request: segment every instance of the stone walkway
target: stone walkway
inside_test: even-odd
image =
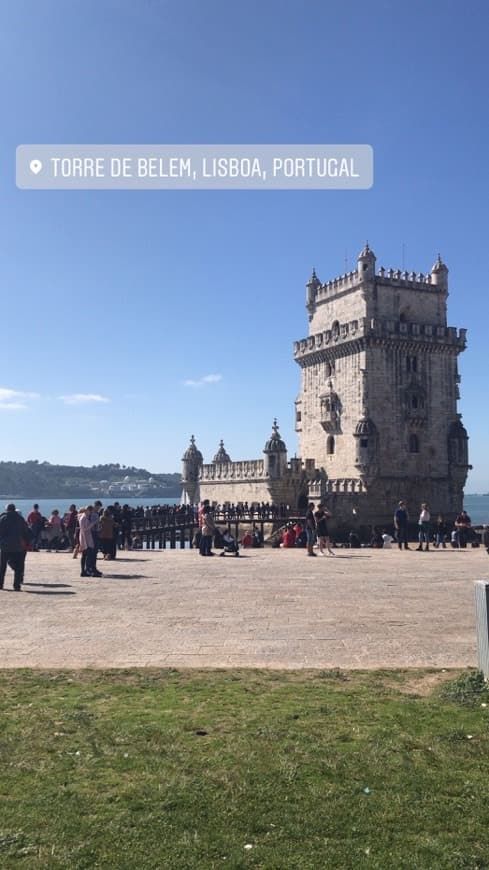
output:
[[[336,558],[307,558],[304,551],[266,550],[244,551],[242,557],[203,559],[196,551],[126,552],[115,562],[98,564],[105,576],[100,580],[79,578],[79,563],[65,553],[28,554],[23,592],[11,592],[12,574],[8,571],[5,590],[1,592],[0,667],[68,668],[173,667],[249,667],[282,669],[301,668],[455,667],[477,664],[473,580],[489,578],[489,558],[484,550],[415,552],[339,550]]]

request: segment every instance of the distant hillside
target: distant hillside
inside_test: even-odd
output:
[[[144,469],[115,464],[97,465],[91,467],[58,465],[32,460],[25,462],[0,462],[0,496],[9,496],[21,498],[78,497],[96,494],[125,494],[129,497],[143,495],[158,497],[179,498],[181,493],[180,473],[154,474]]]

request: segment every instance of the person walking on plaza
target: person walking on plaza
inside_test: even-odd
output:
[[[214,554],[211,550],[212,542],[216,529],[209,504],[206,504],[203,510],[202,517],[202,525],[201,529],[202,533],[201,539],[200,552],[201,556],[213,556]]]
[[[397,535],[398,548],[402,551],[403,543],[405,550],[409,550],[408,541],[408,528],[409,514],[408,514],[406,502],[402,500],[395,512],[393,520]]]
[[[15,504],[11,503],[7,505],[5,512],[0,515],[0,589],[3,589],[7,564],[13,568],[14,574],[14,582],[13,587],[15,591],[21,591],[21,585],[23,581],[26,545],[30,543],[32,536],[31,531],[23,518],[16,510]]]
[[[419,544],[416,551],[422,551],[422,545],[425,541],[425,551],[429,550],[430,520],[431,519],[429,509],[427,503],[422,503],[418,522],[419,528]]]
[[[307,555],[314,557],[316,556],[314,549],[316,525],[314,514],[314,503],[310,503],[308,506],[305,519],[306,523],[307,549]]]
[[[203,518],[204,512],[209,506],[209,499],[204,499],[201,503],[198,512],[198,522],[199,528],[198,532],[199,538],[199,549],[200,555],[206,555],[203,551],[203,543],[202,539],[203,535],[202,529],[203,525]]]
[[[96,577],[101,577],[102,573],[96,570],[96,554],[94,546],[93,530],[98,522],[98,514],[94,512],[93,506],[89,505],[81,511],[79,519],[80,529],[80,548],[82,553],[81,564],[81,572],[80,576],[85,577],[89,576]]]
[[[42,530],[45,523],[45,519],[39,511],[39,506],[37,503],[33,505],[33,510],[27,515],[27,523],[31,531],[31,542],[33,551],[39,552],[39,547]]]
[[[77,525],[77,512],[75,504],[71,504],[68,512],[64,516],[63,521],[66,534],[68,538],[70,548],[73,552],[75,544],[75,533]]]
[[[331,543],[328,532],[327,522],[331,517],[331,515],[320,502],[314,515],[316,526],[316,530],[318,538],[318,550],[321,555],[325,556],[324,548],[326,547],[329,555],[336,556],[331,547]]]
[[[458,546],[461,548],[466,548],[471,528],[471,518],[464,509],[455,519],[455,527],[457,532],[458,542]]]
[[[448,532],[448,528],[447,524],[444,519],[443,515],[439,514],[436,521],[435,540],[434,546],[438,548],[441,544],[442,548],[446,548],[446,543]]]
[[[104,560],[113,559],[114,520],[109,509],[105,509],[102,516],[99,521],[98,528],[98,534],[100,545]]]
[[[47,522],[48,536],[48,551],[50,551],[54,546],[55,552],[58,552],[62,540],[64,536],[64,528],[62,520],[57,509],[53,509],[50,517]]]

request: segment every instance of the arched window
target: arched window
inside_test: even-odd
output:
[[[419,441],[418,436],[413,432],[409,437],[409,452],[413,454],[419,454]]]
[[[328,456],[329,455],[333,455],[335,452],[335,440],[333,436],[329,436],[327,440],[326,451]]]

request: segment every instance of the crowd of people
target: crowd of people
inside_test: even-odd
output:
[[[423,501],[420,507],[419,517],[417,521],[418,529],[418,544],[417,551],[429,551],[431,542],[435,548],[441,547],[446,548],[448,542],[454,548],[466,548],[468,541],[474,536],[470,517],[464,509],[457,516],[452,527],[445,520],[443,514],[438,514],[435,522],[432,521],[429,505]],[[406,500],[401,500],[393,516],[395,535],[399,550],[409,550],[408,533],[410,519]],[[376,542],[373,546],[383,546],[378,537],[382,538],[385,531],[379,536],[377,529]]]
[[[97,556],[100,550],[104,561],[116,559],[118,547],[130,547],[132,540],[132,510],[126,505],[121,508],[117,503],[104,509],[100,500],[93,503],[78,510],[75,504],[70,505],[69,509],[62,517],[57,509],[53,509],[49,518],[43,517],[36,502],[25,520],[12,502],[7,506],[5,512],[0,515],[0,589],[3,589],[7,565],[14,571],[14,591],[20,591],[24,576],[25,558],[28,551],[39,552],[43,542],[48,550],[70,549],[74,558],[80,557],[81,577],[103,577],[102,573],[97,568]]]
[[[49,551],[71,550],[74,559],[80,556],[81,577],[101,577],[102,573],[97,568],[97,558],[99,551],[104,560],[115,560],[119,549],[142,548],[142,541],[137,530],[137,519],[157,519],[164,525],[199,523],[193,542],[202,557],[214,556],[212,546],[222,549],[221,555],[228,553],[239,555],[239,547],[263,547],[263,531],[252,520],[275,521],[289,518],[289,505],[243,503],[211,506],[207,499],[199,505],[164,505],[132,507],[117,502],[105,508],[99,500],[78,510],[74,503],[63,516],[54,508],[48,518],[42,515],[36,503],[25,520],[12,503],[0,517],[0,589],[3,588],[7,565],[14,571],[14,590],[20,590],[24,574],[25,556],[28,550],[38,552],[42,547]],[[304,521],[287,522],[274,545],[285,549],[304,548],[309,557],[335,555],[328,527],[332,515],[325,505],[310,503],[307,508]],[[474,535],[470,518],[465,510],[461,511],[451,526],[440,513],[433,522],[428,504],[422,502],[418,518],[418,551],[428,551],[430,546],[464,548]],[[396,543],[400,550],[410,550],[408,539],[410,518],[406,501],[400,500],[393,517],[393,535],[387,528],[374,528],[368,545],[373,548],[391,549]],[[251,519],[253,526],[243,534],[240,542],[234,539],[229,529],[220,529],[217,523]],[[349,532],[347,547],[361,547],[358,533],[353,530]],[[489,529],[485,529],[483,541],[489,554]]]

